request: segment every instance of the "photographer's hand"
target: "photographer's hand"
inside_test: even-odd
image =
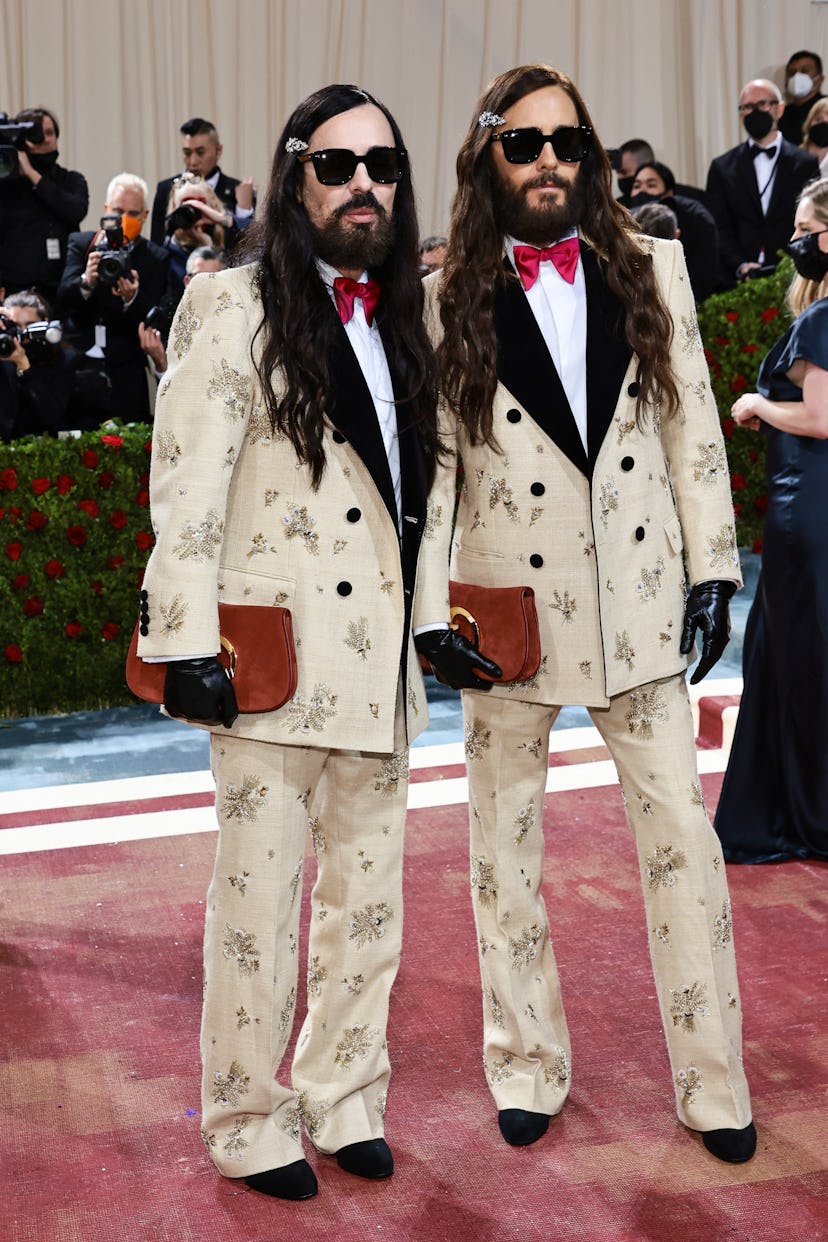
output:
[[[119,279],[113,288],[113,293],[123,300],[124,309],[131,305],[137,295],[139,286],[139,279],[137,271],[133,269],[129,277],[123,276]]]
[[[252,177],[247,177],[240,181],[235,188],[235,195],[237,206],[243,210],[248,211],[253,209],[254,183]]]
[[[37,186],[42,178],[41,174],[35,170],[29,159],[25,149],[18,150],[18,165],[20,173],[30,181],[33,187]]]
[[[101,257],[101,252],[93,250],[88,254],[86,266],[81,281],[82,286],[91,290],[95,288],[99,281],[98,269]]]
[[[22,343],[18,337],[15,343],[15,347],[10,355],[8,355],[7,361],[15,365],[17,369],[18,374],[29,370],[31,365]]]
[[[159,330],[152,328],[147,328],[142,321],[138,329],[139,341],[141,348],[148,356],[153,364],[157,376],[166,371],[168,365],[166,351]]]

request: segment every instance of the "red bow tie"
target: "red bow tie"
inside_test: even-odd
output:
[[[335,278],[333,284],[337,309],[343,324],[347,324],[353,316],[355,299],[360,298],[363,303],[363,308],[366,321],[369,327],[372,323],[374,312],[380,296],[380,287],[378,283],[370,280],[366,282],[357,282],[350,278],[340,276]]]
[[[525,290],[530,290],[538,278],[540,262],[551,261],[563,279],[573,285],[580,252],[578,238],[572,237],[542,249],[524,245],[514,245],[514,261]]]

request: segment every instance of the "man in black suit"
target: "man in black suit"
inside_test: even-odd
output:
[[[818,173],[818,161],[814,156],[799,149],[780,136],[779,123],[785,107],[778,88],[771,80],[758,79],[747,83],[739,96],[739,112],[749,139],[712,160],[707,179],[707,205],[718,226],[722,288],[729,288],[766,265],[775,265],[777,252],[789,239],[792,232],[796,200],[803,186]]]
[[[61,316],[70,319],[67,335],[74,345],[91,359],[98,359],[109,379],[112,392],[112,413],[125,421],[149,421],[151,417],[145,360],[139,338],[139,325],[167,291],[169,259],[167,252],[141,236],[141,229],[147,217],[147,185],[141,178],[124,172],[110,181],[104,210],[122,231],[121,245],[132,245],[126,257],[126,272],[113,280],[100,270],[104,252],[99,248],[108,238],[103,229],[70,234],[66,264],[58,292],[58,308]],[[118,253],[119,245],[106,258]]]
[[[225,175],[219,166],[222,148],[215,125],[199,116],[185,122],[180,128],[184,171],[192,173],[206,180],[227,210],[227,219],[224,223],[229,248],[253,218],[255,203],[252,177],[241,180]],[[152,209],[150,238],[160,246],[165,238],[165,220],[170,192],[177,178],[171,177],[158,182]]]
[[[803,127],[810,110],[817,101],[826,97],[821,90],[824,80],[823,67],[821,57],[815,52],[803,50],[792,54],[786,65],[785,82],[788,99],[784,114],[780,120],[779,128],[784,138],[796,145],[801,145],[803,138]]]

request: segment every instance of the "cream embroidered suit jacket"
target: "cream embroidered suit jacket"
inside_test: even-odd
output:
[[[283,605],[292,610],[298,662],[298,688],[292,701],[274,713],[239,716],[232,733],[280,743],[385,752],[394,750],[394,719],[401,664],[404,670],[408,735],[412,739],[428,721],[423,683],[410,635],[410,626],[447,619],[447,568],[434,535],[441,514],[427,512],[424,459],[404,401],[398,406],[403,514],[400,540],[390,473],[372,400],[355,356],[332,305],[335,339],[329,364],[336,397],[323,440],[327,463],[318,491],[287,440],[272,436],[249,350],[262,312],[250,266],[197,278],[188,286],[170,335],[170,367],[160,386],[156,411],[150,487],[155,545],[146,571],[141,656],[183,657],[216,653],[219,648],[217,602]],[[389,368],[396,389],[395,362],[386,343]],[[430,552],[435,573],[424,567]]]
[[[529,585],[535,590],[542,646],[542,666],[530,683],[492,692],[549,704],[607,705],[608,697],[684,670],[690,660],[679,653],[686,587],[711,578],[741,582],[725,451],[680,243],[641,239],[651,252],[659,285],[674,322],[671,356],[683,400],[680,414],[669,421],[650,409],[643,431],[635,425],[636,364],[619,325],[619,307],[604,282],[596,255],[581,242],[587,293],[587,407],[589,452],[585,453],[561,383],[521,286],[513,279],[495,295],[499,381],[494,406],[494,434],[501,451],[470,445],[461,428],[456,439],[465,474],[452,550],[451,577],[480,585]],[[438,276],[427,280],[430,323],[437,325]]]

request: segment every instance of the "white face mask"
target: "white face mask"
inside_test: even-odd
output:
[[[798,71],[791,75],[787,82],[787,89],[789,94],[794,97],[803,97],[810,93],[814,87],[814,82],[810,75],[804,72]]]

